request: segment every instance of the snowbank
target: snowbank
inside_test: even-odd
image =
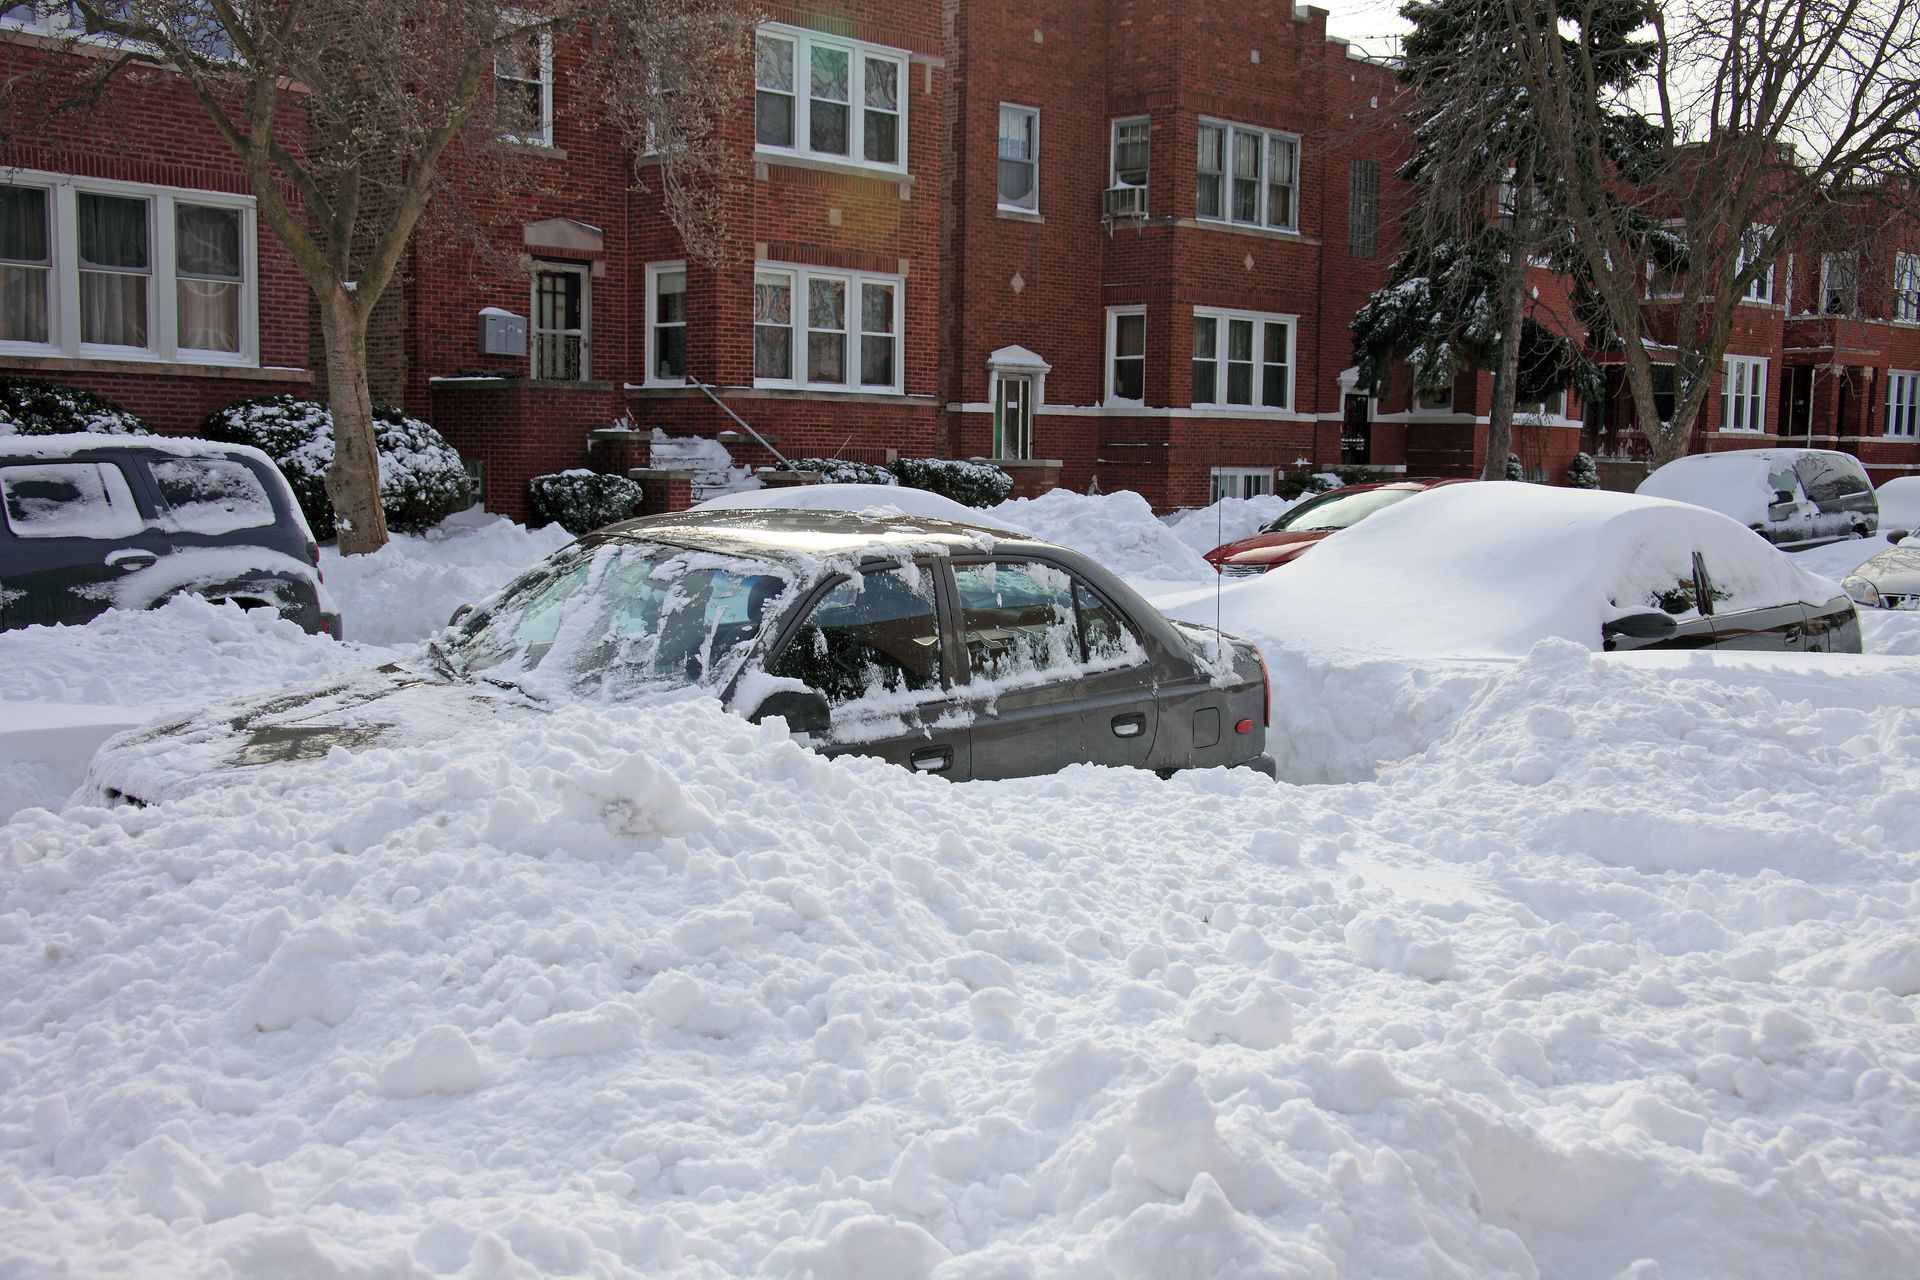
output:
[[[1901,476],[1890,480],[1876,488],[1880,514],[1880,528],[1889,532],[1903,530],[1910,532],[1920,529],[1920,476]]]
[[[1209,581],[1216,576],[1201,554],[1155,516],[1145,498],[1131,490],[1092,496],[1057,488],[1032,499],[1015,499],[990,509],[995,516],[1038,537],[1095,556],[1108,569],[1124,577],[1150,583]]]
[[[1251,498],[1227,498],[1203,508],[1181,510],[1163,518],[1164,522],[1181,542],[1202,555],[1215,547],[1260,533],[1271,523],[1313,494],[1290,499],[1272,495],[1261,495]]]

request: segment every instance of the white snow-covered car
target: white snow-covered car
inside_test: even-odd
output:
[[[1880,512],[1871,480],[1859,460],[1851,454],[1830,450],[1774,448],[1729,450],[1681,457],[1653,471],[1635,490],[1639,495],[1690,503],[1723,513],[1782,548],[1804,549],[1846,539],[1870,537],[1880,528]]]
[[[1860,652],[1861,636],[1854,604],[1835,583],[1804,570],[1763,539],[1725,516],[1694,505],[1618,493],[1555,488],[1511,482],[1487,482],[1439,488],[1331,536],[1286,570],[1227,586],[1218,605],[1223,625],[1237,632],[1313,647],[1454,656],[1512,656],[1551,636],[1571,639],[1597,651],[1664,647]]]

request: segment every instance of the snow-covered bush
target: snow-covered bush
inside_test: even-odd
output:
[[[821,475],[823,483],[892,485],[896,483],[895,477],[886,467],[862,462],[823,458],[800,458],[790,460],[783,466],[775,469]]]
[[[1584,489],[1598,489],[1600,485],[1598,469],[1594,459],[1588,453],[1580,452],[1568,465],[1566,475],[1567,483],[1570,487]]]
[[[325,475],[335,456],[331,417],[327,406],[291,395],[239,402],[214,412],[203,423],[199,433],[210,439],[255,446],[272,456],[285,475],[317,538],[331,538],[335,530],[334,513],[325,488]],[[381,499],[390,531],[420,533],[474,502],[474,491],[459,454],[428,423],[408,418],[397,408],[375,407],[373,417],[381,477]]]
[[[986,508],[1006,500],[1013,489],[1013,478],[1000,468],[988,464],[965,461],[929,458],[897,459],[888,468],[900,485],[939,494],[969,507]]]
[[[0,377],[0,435],[34,436],[88,432],[116,435],[150,435],[146,425],[135,415],[111,401],[91,392],[32,379]]]
[[[1524,481],[1526,477],[1523,465],[1517,454],[1509,453],[1507,458],[1505,478],[1510,481]]]
[[[1300,471],[1291,473],[1281,472],[1274,487],[1276,494],[1285,499],[1295,499],[1308,495],[1326,492],[1338,486],[1341,478],[1321,472]]]
[[[643,485],[627,477],[576,469],[533,477],[527,486],[534,525],[558,524],[576,536],[633,516],[643,495]]]

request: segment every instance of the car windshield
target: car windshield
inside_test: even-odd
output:
[[[694,685],[718,686],[735,671],[769,616],[768,604],[787,590],[789,580],[775,569],[730,557],[657,545],[611,542],[568,547],[518,579],[468,617],[435,650],[456,673],[514,686],[538,697],[572,697],[611,702],[648,692]]]
[[[1384,488],[1344,494],[1336,493],[1302,505],[1282,517],[1268,528],[1267,532],[1294,532],[1327,531],[1343,529],[1380,510],[1409,498],[1420,490]]]

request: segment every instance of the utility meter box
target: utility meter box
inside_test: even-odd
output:
[[[481,355],[524,356],[527,352],[527,322],[525,318],[500,308],[489,307],[481,310],[478,316],[478,344]]]

